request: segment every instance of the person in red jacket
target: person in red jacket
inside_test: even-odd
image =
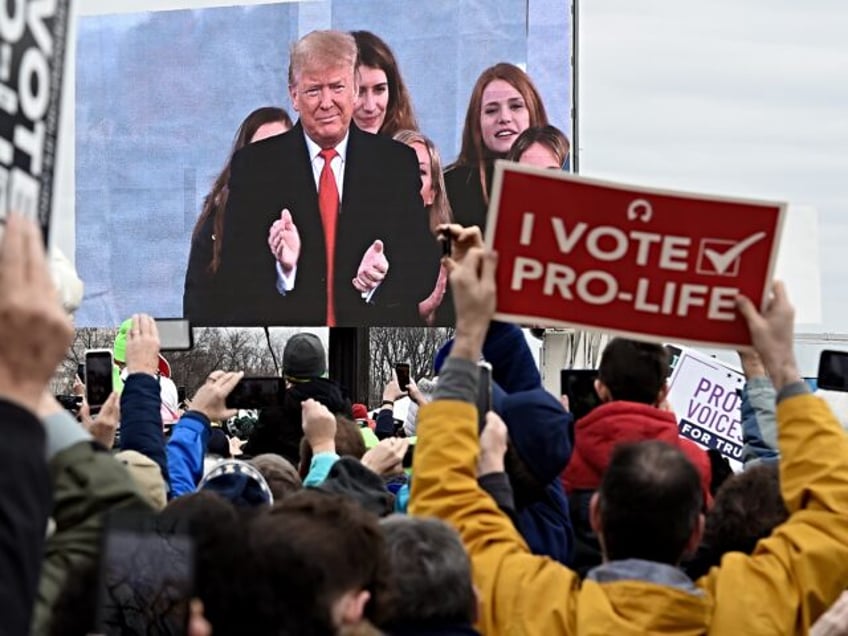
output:
[[[595,388],[603,404],[576,422],[573,454],[562,476],[563,485],[567,493],[576,535],[576,553],[574,567],[581,574],[601,562],[601,550],[589,521],[589,503],[594,492],[598,489],[615,447],[620,444],[652,440],[663,441],[680,448],[698,471],[703,489],[705,509],[711,502],[710,488],[711,470],[707,453],[691,441],[680,437],[675,414],[661,407],[667,396],[668,352],[659,344],[615,338],[604,349]]]

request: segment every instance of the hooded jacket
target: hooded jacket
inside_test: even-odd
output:
[[[422,409],[410,509],[414,515],[439,517],[457,528],[471,560],[481,603],[478,628],[485,634],[537,635],[578,634],[584,635],[701,634],[727,634],[764,635],[805,633],[811,623],[837,599],[848,579],[848,439],[823,402],[809,395],[796,395],[783,399],[778,406],[782,493],[792,516],[769,537],[759,542],[752,556],[731,553],[692,587],[676,568],[639,561],[616,561],[593,571],[583,584],[573,571],[549,559],[532,555],[521,536],[489,497],[483,496],[476,481],[476,457],[479,450],[475,409],[469,398],[438,400]],[[452,384],[447,368],[439,384]],[[470,367],[463,372],[471,376],[474,364],[457,361]]]
[[[516,516],[518,528],[534,554],[546,555],[566,565],[571,562],[574,538],[568,503],[558,479],[571,454],[570,434],[571,418],[564,410],[558,400],[541,387],[498,397],[495,408],[506,424],[510,441],[517,454],[538,483],[544,486],[543,492],[529,496],[514,482],[515,492]]]
[[[38,589],[34,606],[30,633],[38,636],[49,633],[53,615],[53,607],[61,595],[70,575],[97,559],[101,548],[101,539],[106,513],[123,509],[149,509],[138,487],[123,464],[90,438],[90,436],[68,412],[62,412],[47,417],[44,422],[47,438],[48,464],[53,493],[52,517],[55,522],[55,530],[45,542]]]
[[[582,490],[594,491],[598,488],[615,446],[619,444],[652,440],[665,442],[680,448],[699,471],[706,501],[711,501],[710,492],[711,471],[708,455],[694,443],[679,436],[677,421],[674,414],[649,405],[624,401],[613,401],[599,406],[577,422],[575,426],[574,452],[563,476],[563,484],[567,493]]]
[[[575,548],[574,559],[570,564],[583,576],[592,567],[599,565],[602,560],[600,545],[591,525],[589,512],[592,495],[598,488],[615,446],[622,443],[656,440],[663,441],[681,448],[695,465],[699,472],[706,502],[711,501],[710,491],[711,471],[708,455],[693,443],[679,436],[677,423],[673,414],[645,404],[623,401],[613,401],[598,407],[576,422],[575,430],[575,447],[570,463],[562,474],[562,484],[569,496],[570,515],[575,535]]]
[[[394,510],[394,498],[387,490],[381,477],[366,467],[358,460],[352,457],[342,457],[336,461],[330,469],[326,479],[316,489],[324,492],[342,495],[357,502],[365,509],[381,517],[388,515]]]
[[[572,452],[571,443],[573,419],[564,409],[558,400],[542,387],[540,375],[523,333],[515,324],[493,321],[489,327],[483,348],[483,356],[492,366],[493,410],[501,416],[508,428],[510,441],[517,454],[544,491],[527,498],[518,487],[515,498],[517,527],[534,554],[548,556],[564,564],[570,564],[573,554],[574,536],[567,498],[558,482],[560,474],[568,463]],[[452,348],[452,341],[448,341],[437,354],[434,362],[435,370],[439,372]]]
[[[510,323],[491,321],[483,348],[483,356],[492,366],[492,380],[508,393],[533,389],[542,387],[541,376],[523,333],[519,327]],[[434,357],[434,369],[436,376],[452,350],[453,338],[443,345]]]

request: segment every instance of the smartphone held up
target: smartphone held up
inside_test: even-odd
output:
[[[832,391],[848,392],[848,352],[844,351],[829,350],[821,351],[819,362],[817,380],[817,388]]]
[[[487,362],[480,362],[478,365],[478,391],[476,403],[478,414],[478,430],[482,431],[486,423],[486,414],[493,409],[492,400],[492,366]]]
[[[595,389],[595,381],[598,376],[598,370],[579,369],[563,369],[560,373],[560,385],[561,395],[567,396],[570,410],[575,420],[579,420],[601,404],[601,400]]]
[[[407,391],[410,383],[410,364],[406,362],[399,362],[395,364],[394,368],[399,388],[403,391]]]
[[[272,377],[243,377],[236,385],[233,390],[226,398],[226,407],[232,409],[261,409],[269,407],[282,406],[285,395],[285,383],[282,377],[270,376]]]
[[[98,412],[113,391],[113,362],[112,351],[107,349],[86,350],[84,370],[84,380],[86,395],[86,399],[92,414]]]
[[[170,527],[161,517],[145,512],[128,511],[108,515],[103,533],[100,556],[101,560],[96,616],[98,633],[109,635],[134,635],[163,634],[171,636],[184,636],[188,631],[191,599],[194,591],[195,563],[195,545],[186,528],[179,525]]]

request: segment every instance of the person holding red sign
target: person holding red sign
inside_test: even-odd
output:
[[[478,415],[475,405],[479,360],[489,324],[495,312],[497,254],[474,247],[447,261],[457,314],[456,337],[449,357],[442,369],[435,400],[421,409],[410,508],[412,515],[439,517],[458,529],[471,559],[481,606],[477,626],[486,634],[802,634],[843,593],[848,574],[848,437],[826,404],[811,394],[799,371],[793,352],[794,310],[779,282],[762,314],[747,297],[738,296],[735,304],[747,323],[752,341],[777,389],[781,488],[790,518],[759,543],[751,556],[728,553],[719,565],[694,582],[678,568],[682,558],[699,545],[704,528],[702,484],[696,469],[680,449],[657,440],[618,446],[590,506],[590,518],[603,546],[604,562],[582,581],[574,571],[549,559],[533,555],[509,519],[481,489],[476,481],[480,449]],[[490,412],[485,427],[496,427],[502,455],[506,453],[506,426]]]
[[[543,126],[548,124],[547,115],[540,96],[529,76],[517,66],[507,63],[499,63],[483,71],[474,86],[466,115],[459,158],[445,171],[445,182],[449,200],[457,222],[466,227],[476,225],[485,231],[487,212],[491,192],[495,160],[506,156],[512,145],[523,131],[531,126]]]

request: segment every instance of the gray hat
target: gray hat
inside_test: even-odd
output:
[[[283,372],[285,376],[296,378],[315,378],[324,376],[326,372],[326,354],[321,340],[314,333],[298,333],[290,338],[286,344],[283,355]]]

